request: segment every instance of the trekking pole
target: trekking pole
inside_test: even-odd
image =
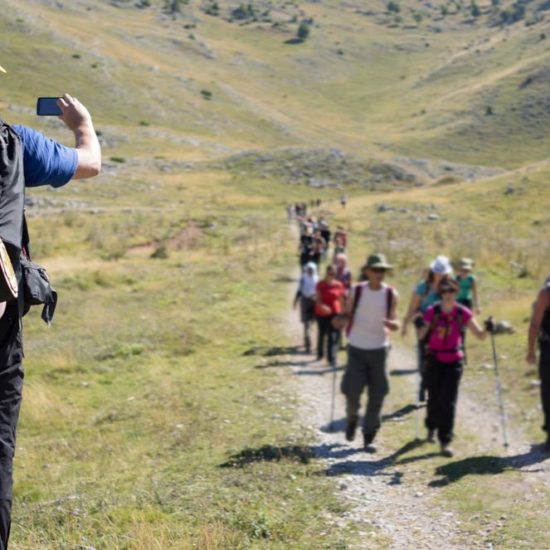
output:
[[[332,389],[331,406],[331,410],[329,427],[329,431],[333,431],[334,425],[335,408],[336,392],[336,380],[337,376],[336,365],[336,361],[332,365],[332,370],[333,374],[332,379]]]
[[[506,416],[502,394],[502,387],[499,370],[497,356],[496,351],[495,340],[493,332],[491,330],[491,338],[496,379],[496,389],[498,404],[499,404],[501,425],[502,429],[503,437],[503,444],[506,449],[509,445],[508,440],[506,420]]]

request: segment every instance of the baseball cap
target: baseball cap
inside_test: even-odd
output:
[[[431,263],[430,267],[431,271],[435,273],[447,274],[451,274],[453,270],[449,260],[446,256],[439,256]]]

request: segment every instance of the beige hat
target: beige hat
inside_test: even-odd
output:
[[[468,258],[462,258],[460,261],[460,269],[468,270],[472,270],[474,266],[474,262],[472,259]]]

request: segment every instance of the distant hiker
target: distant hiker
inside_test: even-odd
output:
[[[340,201],[342,208],[345,208],[347,203],[347,196],[346,194],[342,194],[340,200]]]
[[[332,319],[343,311],[344,287],[335,277],[336,269],[332,264],[326,267],[326,274],[325,278],[317,283],[315,313],[317,319],[318,325],[317,360],[322,360],[324,353],[325,341],[326,343],[326,351],[328,363],[332,366],[336,366],[336,344],[335,340],[336,332],[332,325]]]
[[[484,331],[476,322],[471,311],[456,301],[459,285],[451,276],[445,275],[439,282],[438,293],[441,297],[441,302],[431,306],[422,314],[418,314],[419,339],[427,342],[426,348],[427,366],[425,376],[428,389],[428,398],[426,424],[428,431],[428,441],[433,442],[436,431],[441,447],[441,455],[448,457],[454,456],[450,444],[453,438],[454,423],[459,384],[462,375],[464,354],[462,344],[463,327],[467,327],[479,339],[485,339],[488,332],[495,329],[491,319],[486,320]]]
[[[294,219],[295,215],[295,209],[294,205],[290,204],[287,207],[287,215],[288,221],[292,221]]]
[[[334,242],[335,246],[339,246],[343,247],[342,253],[343,252],[345,252],[347,247],[347,233],[343,227],[338,225],[334,234]]]
[[[387,271],[392,268],[383,254],[372,254],[368,258],[365,268],[369,280],[355,286],[348,300],[346,312],[350,320],[348,327],[348,361],[341,388],[346,397],[346,412],[347,416],[346,439],[351,442],[354,438],[359,419],[358,413],[362,394],[367,387],[368,396],[365,416],[363,422],[363,442],[366,450],[375,450],[370,447],[381,425],[381,412],[384,399],[389,390],[389,384],[386,366],[390,347],[389,332],[399,330],[400,323],[397,319],[397,310],[398,296],[396,291],[384,282]]]
[[[540,356],[539,357],[539,374],[541,385],[541,397],[544,420],[543,430],[547,432],[547,437],[544,447],[546,452],[550,452],[550,278],[549,276],[544,285],[538,294],[534,307],[529,329],[528,338],[527,362],[532,365],[536,365],[536,345],[538,340]]]
[[[347,256],[343,252],[335,256],[334,264],[336,268],[336,272],[335,276],[337,280],[341,282],[344,288],[344,296],[347,301],[348,296],[349,296],[352,284],[352,274],[347,265]],[[345,349],[344,347],[342,330],[338,330],[336,338],[337,347],[341,350]]]
[[[304,347],[307,354],[311,353],[311,339],[310,332],[311,324],[315,319],[315,305],[316,287],[318,282],[317,267],[315,263],[311,262],[304,267],[304,271],[300,279],[294,302],[294,308],[300,302],[300,315],[301,321],[304,327]]]
[[[457,302],[480,315],[481,312],[476,281],[476,277],[472,272],[474,264],[474,260],[467,258],[462,258],[459,265],[459,272],[455,279],[459,284],[459,292],[457,298]]]
[[[23,220],[25,188],[49,185],[56,188],[64,185],[72,179],[90,178],[99,174],[101,166],[101,149],[88,111],[77,99],[66,94],[56,102],[62,112],[60,119],[74,135],[76,143],[75,148],[70,148],[48,138],[34,129],[19,125],[10,126],[0,120],[0,237],[8,252],[10,261],[3,257],[3,267],[11,262],[16,277],[15,286],[19,283],[19,298],[8,299],[0,304],[0,509],[0,549],[6,550],[10,533],[12,497],[12,464],[16,446],[16,428],[21,404],[24,372],[23,371],[22,318],[26,304],[22,287],[21,270],[21,259],[28,256]],[[5,72],[0,66],[0,73]]]
[[[351,288],[352,282],[352,274],[347,264],[347,256],[343,253],[338,253],[335,258],[334,264],[336,268],[336,279],[342,283],[344,287],[346,298],[349,293]]]
[[[320,229],[315,229],[312,242],[311,261],[315,262],[319,266],[325,250],[327,245],[326,241],[323,239]]]
[[[323,254],[323,259],[326,261],[329,249],[331,238],[331,232],[328,223],[321,217],[318,222],[318,227],[321,233],[321,235],[325,241],[326,245]]]
[[[402,336],[406,336],[408,324],[416,317],[418,313],[425,313],[430,306],[439,301],[441,298],[438,292],[439,283],[444,275],[450,275],[452,272],[452,267],[447,256],[438,256],[431,264],[426,279],[417,285],[411,298],[408,310],[403,320],[402,329]],[[421,380],[419,391],[419,401],[423,403],[426,399],[425,360],[425,340],[419,337],[417,332],[417,350],[418,368]]]
[[[316,206],[319,208],[320,207],[322,202],[321,203],[321,199],[317,199],[316,204]]]
[[[306,224],[302,227],[304,231],[300,238],[299,251],[299,255],[300,265],[302,268],[308,263],[313,260],[312,254],[313,246],[313,230],[310,224]]]

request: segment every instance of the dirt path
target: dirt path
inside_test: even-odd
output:
[[[345,401],[339,389],[346,354],[340,353],[336,384],[336,420],[331,431],[329,427],[333,373],[325,364],[315,361],[314,357],[298,353],[287,357],[303,403],[303,416],[306,426],[315,433],[317,444],[316,450],[326,469],[327,476],[338,476],[337,485],[351,506],[351,511],[335,521],[340,527],[351,521],[357,525],[360,536],[356,548],[439,549],[444,544],[445,549],[494,548],[482,532],[475,541],[454,512],[447,509],[439,494],[448,481],[444,478],[429,477],[433,469],[427,468],[426,460],[433,459],[444,461],[438,457],[438,445],[415,441],[415,409],[412,403],[415,383],[415,358],[413,353],[398,345],[392,350],[389,363],[389,371],[395,373],[391,380],[392,390],[384,405],[385,421],[376,440],[377,453],[366,454],[361,447],[361,433],[351,445],[344,438],[345,421],[344,417]],[[512,467],[520,471],[529,472],[531,483],[535,474],[546,487],[549,482],[550,460],[545,461],[541,450],[534,449],[521,438],[521,434],[513,433],[511,439],[514,443],[503,456],[498,413],[492,414],[462,391],[457,416],[460,432],[460,450],[457,454],[458,461],[481,451],[497,456],[503,468]],[[296,312],[290,311],[286,321],[292,343],[300,347],[302,328]],[[394,443],[401,432],[407,433],[400,446]],[[420,424],[420,434],[423,439],[426,431]],[[420,447],[423,453],[421,457],[416,456]],[[295,282],[289,291],[295,292]]]

